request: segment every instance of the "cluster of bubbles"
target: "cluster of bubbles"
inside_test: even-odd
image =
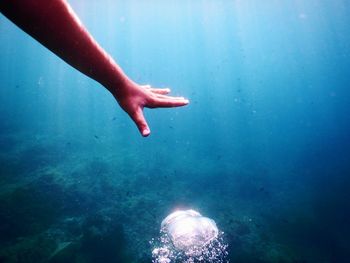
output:
[[[161,226],[160,237],[151,241],[151,245],[153,246],[152,257],[152,263],[195,263],[199,262],[218,263],[228,263],[227,256],[227,245],[223,240],[223,232],[219,232],[214,221],[205,217],[193,210],[187,210],[183,211],[177,211],[171,214],[163,220]]]

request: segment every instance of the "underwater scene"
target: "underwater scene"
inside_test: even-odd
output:
[[[70,5],[96,40],[116,61],[127,75],[137,83],[171,88],[173,95],[188,98],[190,102],[186,107],[162,109],[144,109],[152,134],[144,139],[134,124],[109,92],[101,85],[73,68],[0,14],[0,263],[146,263],[205,262],[258,263],[335,263],[350,262],[350,2],[346,0],[196,0],[191,1],[131,0],[68,0]],[[195,225],[200,222],[208,226],[216,241],[210,243],[212,251],[205,255],[175,253],[176,249],[183,248],[183,243],[174,241],[176,226],[170,224],[185,216]],[[165,228],[170,232],[164,237],[160,230]]]

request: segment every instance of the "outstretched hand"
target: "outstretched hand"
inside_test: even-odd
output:
[[[166,88],[160,89],[154,88],[149,85],[139,85],[130,81],[123,89],[119,89],[112,93],[118,102],[125,112],[127,112],[138,128],[143,137],[147,137],[150,133],[150,129],[144,116],[143,111],[144,107],[150,108],[171,107],[177,107],[186,105],[190,102],[188,100],[182,97],[177,97],[167,96],[168,93],[170,93],[170,89]]]
[[[143,136],[147,136],[151,133],[143,114],[143,108],[174,107],[187,105],[190,102],[182,97],[172,97],[166,95],[171,91],[168,89],[155,89],[148,85],[142,86],[135,83],[128,78],[122,70],[106,51],[104,51],[85,28],[69,5],[66,0],[57,0],[45,1],[29,0],[25,1],[19,0],[0,0],[0,11],[22,29],[69,64],[84,74],[100,83],[108,89],[114,96],[120,105],[129,115],[135,123]],[[45,25],[41,22],[45,20]]]

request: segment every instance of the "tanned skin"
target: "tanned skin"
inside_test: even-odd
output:
[[[127,76],[108,53],[101,48],[81,22],[68,3],[64,0],[0,0],[0,9],[1,13],[23,30],[70,65],[89,77],[102,84],[105,88],[111,92],[120,105],[136,124],[142,136],[147,136],[151,133],[143,114],[143,108],[174,107],[187,105],[189,101],[182,97],[178,97],[166,96],[171,91],[168,89],[157,89],[147,85],[138,85],[130,79]]]

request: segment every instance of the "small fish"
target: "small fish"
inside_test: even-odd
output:
[[[100,138],[96,135],[94,135],[95,139],[99,139]]]

